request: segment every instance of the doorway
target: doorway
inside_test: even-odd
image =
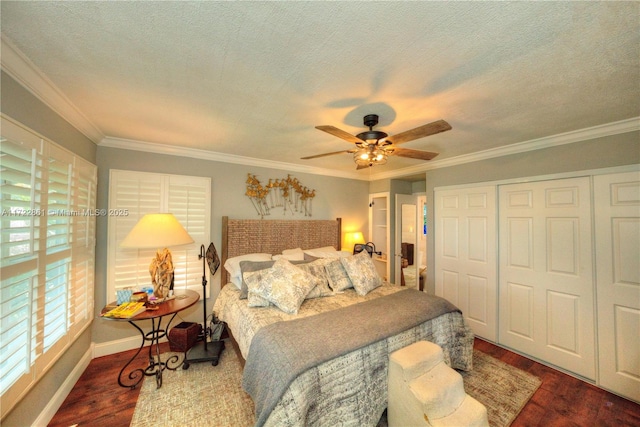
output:
[[[411,195],[396,194],[396,208],[395,216],[396,220],[395,245],[395,283],[405,286],[409,288],[419,289],[419,264],[418,237],[421,224],[418,206],[418,197]]]

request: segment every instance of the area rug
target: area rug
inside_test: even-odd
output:
[[[253,400],[241,389],[242,368],[233,347],[229,344],[222,355],[218,366],[213,366],[208,362],[191,364],[188,370],[164,371],[162,388],[157,389],[154,377],[145,378],[140,393],[130,427],[182,427],[210,425],[221,426],[252,426],[254,422]],[[536,377],[474,349],[474,368],[472,372],[462,373],[466,392],[482,403],[487,407],[489,422],[492,427],[504,427],[510,425],[517,415],[540,385],[541,381]],[[379,426],[386,426],[386,420],[382,418]]]
[[[489,424],[493,426],[509,426],[542,383],[538,377],[516,368],[475,349],[474,351],[473,370],[469,372],[462,372],[465,390],[468,394],[486,406],[488,414]]]

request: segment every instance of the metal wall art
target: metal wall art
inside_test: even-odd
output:
[[[271,209],[282,207],[285,215],[288,209],[292,214],[298,213],[302,213],[306,216],[312,216],[312,201],[315,196],[315,190],[309,189],[301,184],[297,179],[288,175],[286,179],[270,179],[267,185],[263,186],[256,176],[249,173],[247,180],[246,194],[250,199],[260,218],[271,214]]]

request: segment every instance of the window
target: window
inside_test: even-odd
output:
[[[149,265],[157,249],[123,249],[118,246],[143,215],[150,213],[172,213],[187,231],[194,240],[193,244],[170,248],[174,265],[174,289],[190,289],[199,293],[202,299],[202,261],[198,259],[201,244],[207,247],[210,241],[210,195],[211,183],[210,178],[161,174],[119,170],[110,170],[109,212],[126,213],[125,215],[109,215],[108,220],[108,279],[107,301],[116,300],[116,290],[127,289],[140,290],[151,285]]]
[[[95,239],[96,166],[25,128],[3,117],[0,141],[0,371],[1,404],[3,417],[91,322],[93,314]]]

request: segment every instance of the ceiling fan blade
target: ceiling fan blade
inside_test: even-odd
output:
[[[362,143],[363,141],[355,136],[347,132],[333,126],[330,126],[316,126],[316,129],[323,131],[342,139],[348,142],[357,143]]]
[[[300,158],[305,160],[309,159],[312,159],[321,157],[333,155],[345,153],[352,153],[355,151],[351,150],[341,150],[343,151],[338,151],[334,152],[326,153],[315,155],[304,157]]]
[[[392,136],[386,137],[386,142],[390,142],[397,145],[398,144],[407,142],[453,129],[445,120],[439,120]]]
[[[401,148],[394,147],[394,149],[392,153],[389,154],[409,158],[423,160],[430,160],[437,156],[440,153],[429,152],[417,150]]]
[[[362,165],[358,164],[356,168],[356,170],[358,170],[365,169],[371,167],[368,165]]]

